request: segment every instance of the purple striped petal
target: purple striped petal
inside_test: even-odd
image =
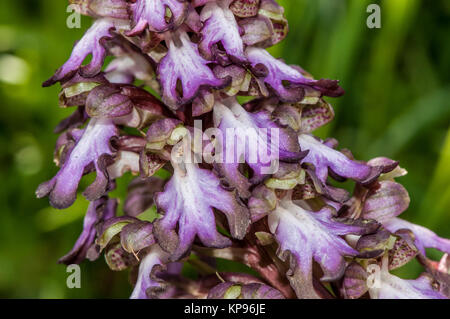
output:
[[[341,293],[345,299],[358,299],[368,291],[367,283],[368,275],[365,269],[361,265],[356,262],[352,262],[346,269],[342,283]]]
[[[181,25],[186,17],[188,12],[188,2],[184,0],[137,0],[136,2],[130,5],[134,24],[133,28],[129,33],[129,35],[136,35],[144,31],[147,26],[151,31],[162,32],[175,28]],[[168,15],[168,10],[171,13]]]
[[[244,18],[256,16],[258,13],[259,8],[260,4],[260,0],[235,0],[231,3],[230,8],[237,17]]]
[[[335,80],[314,80],[306,77],[297,69],[286,64],[280,60],[276,59],[268,53],[265,49],[253,47],[246,48],[246,54],[249,61],[254,68],[263,67],[265,70],[260,77],[264,79],[265,83],[273,89],[282,100],[290,102],[298,102],[304,97],[304,92],[296,88],[301,87],[308,87],[321,92],[324,95],[336,97],[341,95],[344,93],[342,89]],[[290,82],[290,88],[285,86],[284,82]]]
[[[199,44],[199,50],[207,60],[212,60],[214,56],[212,50],[213,45],[221,43],[227,54],[237,61],[243,61],[246,59],[244,53],[244,44],[239,31],[239,27],[233,13],[229,8],[229,0],[217,0],[219,1],[207,3],[203,9],[200,16],[201,20],[204,24],[203,28],[201,32],[202,36],[202,40]]]
[[[76,3],[75,7],[79,13],[97,18],[102,17],[108,17],[125,20],[129,18],[128,11],[128,5],[126,0],[71,0],[70,3]]]
[[[184,168],[176,167],[173,176],[166,185],[164,191],[156,195],[157,206],[164,214],[163,218],[155,222],[154,227],[155,235],[160,245],[167,251],[172,253],[171,259],[175,260],[184,256],[197,236],[205,246],[222,248],[230,245],[232,241],[217,232],[213,208],[224,213],[228,221],[231,235],[235,238],[242,239],[246,234],[250,221],[248,209],[237,202],[234,194],[223,189],[220,184],[220,180],[210,171],[198,168],[194,163],[184,163]]]
[[[374,219],[382,223],[391,219],[401,214],[409,207],[410,201],[409,195],[405,188],[400,184],[390,181],[380,181],[378,185],[375,189],[371,189],[365,200],[362,215],[366,219]]]
[[[71,251],[60,259],[58,262],[63,263],[68,265],[81,263],[88,255],[88,251],[94,248],[95,244],[94,243],[97,233],[96,227],[102,222],[115,216],[118,201],[104,197],[90,203],[84,219],[82,232]]]
[[[432,287],[433,281],[429,276],[425,274],[414,280],[405,280],[393,275],[386,271],[382,270],[380,275],[379,282],[374,285],[380,288],[372,288],[368,290],[372,299],[446,299],[446,297]]]
[[[107,172],[106,171],[107,157],[113,154],[108,143],[112,137],[117,135],[117,130],[114,124],[110,120],[96,119],[92,119],[89,123],[86,129],[82,131],[82,136],[70,153],[57,174],[53,179],[40,185],[36,192],[37,197],[40,198],[49,195],[51,205],[56,208],[63,209],[72,205],[75,200],[79,182],[89,164],[93,163],[97,173],[97,177],[93,184],[86,189],[85,194],[91,201],[100,198],[106,191],[108,180]]]
[[[398,218],[393,218],[382,223],[389,231],[393,233],[401,229],[408,229],[412,231],[415,236],[415,243],[417,247],[421,252],[425,256],[426,255],[425,248],[434,248],[446,253],[450,253],[450,239],[442,238],[430,230],[422,226],[414,224],[402,219]]]
[[[86,32],[81,40],[77,42],[68,61],[48,80],[42,86],[49,86],[70,76],[81,67],[83,62],[89,54],[92,54],[92,59],[90,63],[79,70],[83,76],[90,77],[97,75],[101,70],[106,54],[106,50],[102,42],[112,37],[110,32],[115,29],[115,20],[107,18],[103,18],[95,21],[91,27]]]

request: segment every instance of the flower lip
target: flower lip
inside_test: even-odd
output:
[[[128,9],[128,5],[126,0],[69,0],[70,3],[75,5],[75,8],[79,13],[97,18],[106,17],[114,18],[127,20],[129,18]]]
[[[67,156],[59,171],[53,179],[40,185],[36,192],[37,197],[40,198],[49,195],[51,205],[56,208],[63,209],[72,205],[76,198],[78,185],[87,167],[93,163],[97,173],[97,179],[85,190],[84,195],[91,200],[95,200],[103,196],[107,189],[109,184],[108,174],[106,169],[111,163],[111,158],[113,153],[110,148],[110,139],[117,134],[117,130],[114,124],[110,120],[100,119],[91,119],[86,129],[82,131],[76,144]]]
[[[135,217],[146,211],[148,209],[154,204],[154,194],[163,190],[163,188],[165,181],[159,178],[155,177],[150,177],[145,179],[137,178],[132,181],[128,187],[128,194],[125,201],[124,206],[124,212],[128,215]]]
[[[333,219],[333,208],[325,207],[317,212],[310,211],[292,202],[289,194],[281,200],[275,210],[269,214],[269,228],[279,244],[282,259],[286,259],[287,255],[291,255],[291,266],[289,279],[299,298],[318,298],[312,285],[312,264],[313,260],[317,261],[321,266],[324,272],[323,280],[336,280],[343,275],[345,268],[344,256],[355,256],[359,253],[347,244],[340,236],[348,234],[360,234],[366,231],[364,227],[344,224]],[[300,241],[304,245],[297,245]],[[307,204],[301,201],[300,203]]]
[[[301,88],[307,87],[319,91],[324,95],[333,97],[337,97],[344,94],[343,89],[338,85],[338,81],[325,79],[315,80],[305,77],[299,69],[288,65],[281,61],[276,59],[265,50],[261,48],[251,47],[246,48],[246,55],[252,66],[254,71],[263,70],[263,72],[259,72],[259,77],[263,78],[266,85],[270,86],[283,101],[290,102],[297,102],[303,99],[305,91]],[[283,83],[289,82],[288,87]]]
[[[294,131],[287,127],[282,127],[272,120],[270,113],[265,110],[253,113],[247,112],[233,97],[216,103],[213,110],[214,124],[220,131],[223,138],[217,139],[216,152],[216,160],[214,164],[215,169],[219,176],[227,181],[229,186],[236,189],[242,198],[250,197],[249,185],[261,183],[272,174],[276,173],[282,163],[298,163],[307,155],[307,151],[301,151],[298,143],[297,136]],[[241,173],[240,168],[245,162],[252,170],[253,175],[250,180]]]
[[[330,147],[308,134],[299,134],[299,143],[303,150],[308,150],[310,151],[303,161],[305,163],[309,163],[315,165],[315,173],[319,180],[325,185],[328,174],[328,170],[330,169],[338,176],[353,179],[363,184],[370,184],[375,181],[382,172],[383,168],[379,166],[373,167],[363,163],[360,163],[350,159],[344,154]]]
[[[92,257],[97,257],[94,241],[97,234],[96,228],[103,222],[111,218],[115,215],[117,204],[117,200],[108,199],[103,197],[91,203],[90,204],[84,219],[83,230],[71,251],[67,254],[59,259],[58,263],[63,263],[67,265],[80,263],[87,257],[92,260]]]
[[[157,245],[153,245],[142,260],[139,266],[139,272],[137,281],[136,281],[134,289],[129,299],[147,299],[151,293],[153,289],[161,288],[163,283],[161,279],[158,279],[156,273],[159,271],[163,270],[168,261],[168,255]]]
[[[85,34],[81,40],[75,44],[71,56],[63,66],[57,70],[55,74],[49,79],[43,83],[43,87],[51,86],[57,82],[70,77],[77,71],[84,77],[92,77],[100,73],[106,53],[104,42],[113,37],[112,32],[116,27],[117,21],[109,18],[103,18],[95,21]],[[90,54],[92,54],[92,60],[88,65],[81,67],[84,60]]]

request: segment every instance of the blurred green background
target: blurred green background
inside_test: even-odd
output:
[[[287,62],[300,65],[318,78],[326,77],[340,80],[347,93],[341,99],[329,99],[336,109],[336,120],[318,133],[321,137],[334,136],[340,141],[340,147],[350,148],[357,158],[365,160],[382,155],[397,159],[410,173],[399,181],[409,190],[412,200],[410,208],[403,217],[431,228],[443,237],[450,237],[450,58],[450,2],[446,0],[388,0],[384,1],[356,0],[283,0],[290,26],[290,34],[284,42],[270,50],[275,55],[284,58]],[[66,24],[66,1],[42,0],[0,1],[0,97],[1,105],[0,130],[0,298],[128,297],[131,289],[127,281],[127,272],[112,273],[101,259],[94,263],[82,263],[81,289],[67,289],[66,284],[66,268],[56,263],[59,258],[70,250],[81,230],[83,217],[87,203],[81,196],[72,208],[58,212],[48,207],[48,200],[35,200],[34,191],[39,183],[48,179],[57,171],[52,161],[52,153],[57,136],[52,133],[54,126],[71,112],[57,107],[58,85],[44,90],[41,85],[68,57],[75,40],[79,39],[90,24],[89,18],[82,18],[82,29],[67,29]],[[380,3],[382,10],[382,29],[368,29],[366,8],[371,3]],[[422,271],[416,262],[397,272],[401,277],[414,278]],[[121,182],[117,194],[125,188],[126,182]],[[440,255],[436,252],[430,252],[437,259]]]

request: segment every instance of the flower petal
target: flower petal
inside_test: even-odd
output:
[[[231,81],[229,85],[225,88],[222,91],[229,96],[233,96],[238,95],[241,91],[243,95],[249,95],[250,86],[251,80],[251,74],[244,68],[234,64],[224,67],[218,65],[213,68],[213,72],[217,78],[222,79],[226,81]]]
[[[156,289],[160,288],[162,284],[162,280],[157,277],[157,272],[161,270],[168,261],[168,254],[163,251],[159,246],[155,244],[150,248],[148,252],[145,256],[141,261],[139,267],[139,271],[138,278],[135,285],[134,289],[129,299],[148,299],[152,289]]]
[[[106,77],[111,83],[122,83],[132,84],[135,79],[141,80],[157,91],[159,90],[159,85],[155,79],[155,63],[148,55],[143,53],[141,49],[130,42],[122,36],[117,36],[107,43],[108,52],[116,58],[111,61],[105,69]]]
[[[339,223],[332,219],[332,214],[333,210],[329,207],[325,207],[318,212],[312,212],[292,203],[293,202],[286,198],[281,201],[276,209],[270,213],[268,219],[270,230],[275,236],[280,246],[280,249],[283,253],[289,251],[291,258],[291,272],[288,277],[299,298],[317,298],[318,296],[314,293],[312,273],[313,260],[319,263],[325,274],[323,280],[334,280],[342,276],[345,269],[345,263],[344,256],[356,256],[358,252],[349,246],[340,236],[343,235],[361,232],[361,227],[348,225]]]
[[[167,251],[172,253],[171,259],[176,260],[186,254],[197,235],[204,246],[222,248],[230,245],[231,241],[217,232],[213,207],[225,214],[227,218],[231,234],[235,238],[241,239],[245,236],[250,222],[248,210],[237,201],[234,194],[223,189],[218,178],[210,171],[198,168],[194,163],[184,163],[184,170],[177,166],[173,176],[166,185],[164,191],[156,195],[157,206],[164,214],[163,218],[154,223],[154,231],[159,244]]]
[[[203,9],[200,16],[201,20],[204,24],[201,32],[202,36],[202,40],[199,44],[199,50],[207,60],[211,60],[214,58],[212,50],[213,45],[221,43],[227,54],[237,61],[245,62],[244,45],[239,31],[239,27],[232,11],[228,8],[229,0],[219,0],[217,1],[207,3]]]
[[[383,229],[376,231],[376,233],[363,236],[360,237],[355,247],[360,253],[357,257],[364,258],[377,258],[384,255],[386,251],[393,248],[394,244],[396,241],[396,237],[389,232]]]
[[[99,247],[100,251],[101,251],[111,244],[117,242],[115,239],[120,239],[120,234],[124,227],[130,224],[140,222],[140,220],[136,218],[129,216],[123,215],[125,216],[120,216],[108,219],[102,224],[98,231],[99,235],[96,242]]]
[[[235,0],[231,3],[230,8],[237,17],[244,18],[256,16],[258,13],[260,2],[260,0]]]
[[[338,81],[328,80],[313,80],[304,76],[300,71],[271,56],[265,49],[253,47],[248,47],[246,50],[246,54],[249,61],[253,67],[263,66],[266,70],[265,75],[260,77],[264,79],[265,83],[273,89],[282,100],[289,102],[298,102],[304,97],[304,91],[299,87],[308,87],[321,92],[322,94],[335,97],[340,96],[344,93],[342,89],[338,84]],[[284,84],[284,82],[290,82],[290,87],[287,88]]]
[[[103,84],[108,84],[107,80],[102,73],[99,74],[93,77],[84,77],[77,72],[69,79],[61,81],[62,90],[59,95],[59,105],[62,107],[67,107],[85,105],[87,97],[92,90],[96,87]]]
[[[182,104],[184,104],[194,99],[201,88],[216,87],[220,87],[227,83],[215,77],[212,71],[207,65],[210,62],[201,57],[196,46],[185,32],[179,32],[172,37],[167,43],[169,50],[167,54],[161,61],[158,68],[158,75],[162,88],[163,101],[170,107],[175,110]],[[177,87],[180,83],[181,87]]]
[[[112,37],[111,31],[115,29],[115,20],[107,18],[103,18],[95,21],[91,27],[87,31],[79,42],[77,42],[68,61],[59,69],[56,72],[50,79],[43,83],[44,87],[49,86],[70,76],[79,69],[86,57],[90,54],[92,54],[92,60],[88,65],[81,68],[79,72],[86,77],[91,77],[97,75],[101,70],[106,54],[106,50],[102,42]]]
[[[252,222],[256,222],[266,216],[272,211],[276,208],[278,200],[277,195],[276,197],[275,191],[262,185],[260,185],[253,190],[252,195],[248,202],[248,206],[250,211]]]
[[[90,117],[109,118],[121,117],[130,114],[133,109],[133,104],[129,97],[121,94],[121,88],[117,86],[108,84],[106,85],[100,85],[91,90],[86,100],[86,112]]]
[[[146,143],[146,148],[152,150],[160,150],[164,148],[168,144],[172,144],[171,136],[177,128],[182,128],[183,123],[179,120],[170,118],[166,118],[157,121],[152,124],[149,128],[146,135],[147,145]]]
[[[405,265],[418,255],[419,252],[417,248],[414,243],[414,236],[412,232],[408,230],[400,230],[395,233],[398,237],[395,243],[393,248],[389,252],[389,270],[397,269]]]
[[[80,139],[70,153],[57,174],[53,179],[40,185],[36,192],[37,197],[40,198],[49,195],[51,205],[59,209],[67,208],[75,201],[78,185],[86,167],[93,162],[97,173],[97,179],[86,191],[89,199],[94,200],[102,196],[106,190],[108,178],[104,165],[106,160],[105,156],[112,155],[109,144],[110,139],[117,134],[117,130],[114,124],[110,120],[92,119],[83,133]]]
[[[239,25],[244,31],[242,38],[243,42],[248,46],[252,46],[267,47],[272,45],[272,39],[274,35],[274,30],[270,19],[260,16],[253,18],[249,18],[239,21]]]
[[[430,230],[422,226],[414,224],[399,218],[393,218],[382,223],[389,231],[394,233],[398,230],[403,229],[408,229],[412,231],[415,236],[415,243],[417,247],[425,257],[425,248],[434,248],[446,253],[450,253],[450,240],[445,238],[440,237]]]
[[[177,27],[181,25],[186,17],[188,12],[188,2],[184,0],[137,0],[136,2],[130,5],[134,24],[134,28],[127,34],[130,36],[136,35],[144,31],[147,25],[151,31],[158,32],[163,32]]]
[[[319,128],[327,124],[333,120],[335,115],[332,106],[323,99],[319,99],[319,103],[311,105],[306,105],[302,108],[301,115],[301,133],[310,133]]]
[[[58,263],[63,263],[67,265],[81,263],[88,255],[88,251],[94,248],[95,244],[94,243],[97,233],[96,227],[98,227],[98,224],[115,216],[117,205],[117,201],[103,197],[90,203],[83,222],[83,230],[71,251],[63,257],[59,259]]]
[[[192,106],[192,116],[195,117],[200,116],[204,114],[209,113],[213,108],[215,100],[214,93],[209,90],[201,90],[198,95],[193,101]]]
[[[433,277],[439,284],[439,291],[448,298],[450,298],[450,257],[448,254],[444,254],[439,262],[433,261],[423,256],[419,256],[419,260],[425,267],[428,273],[430,273]]]
[[[297,185],[301,185],[305,184],[306,180],[306,174],[304,169],[302,169],[300,163],[280,163],[278,171],[273,174],[270,178],[265,180],[264,183],[267,187],[274,189],[283,190],[290,190],[294,189]]]
[[[120,242],[115,242],[110,244],[106,249],[104,256],[105,256],[105,260],[109,268],[114,271],[122,271],[132,266],[136,265],[138,261],[134,255],[125,251],[122,246]]]
[[[253,113],[247,112],[234,98],[223,102],[228,105],[217,102],[214,108],[214,125],[222,131],[224,139],[217,147],[216,151],[221,149],[222,163],[217,164],[223,167],[221,171],[229,171],[223,175],[231,177],[236,174],[234,171],[238,168],[238,164],[244,161],[252,168],[255,180],[263,175],[272,174],[276,172],[279,161],[293,162],[298,161],[304,157],[307,153],[301,152],[295,136],[295,132],[288,128],[282,128],[272,121],[268,112],[264,111]],[[229,180],[230,184],[233,184],[233,180]]]
[[[319,179],[324,184],[326,184],[326,180],[328,176],[328,169],[331,169],[335,173],[340,176],[353,179],[360,182],[363,182],[368,179],[372,180],[373,169],[371,166],[351,160],[344,154],[326,145],[310,135],[304,134],[299,134],[299,142],[302,150],[308,150],[309,152],[303,160],[303,163],[312,163],[315,167],[315,173]]]
[[[362,216],[367,219],[374,219],[382,223],[391,219],[401,214],[409,207],[410,201],[409,195],[405,188],[400,184],[390,181],[381,181],[375,189],[371,189],[365,200],[362,212]]]
[[[125,173],[130,172],[134,175],[139,174],[140,170],[139,154],[134,152],[126,151],[118,151],[115,157],[115,160],[113,164],[107,167],[107,171],[110,179],[116,179],[123,176]]]

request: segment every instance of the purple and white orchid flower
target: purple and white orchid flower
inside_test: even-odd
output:
[[[321,140],[312,133],[334,119],[334,108],[325,97],[338,97],[345,93],[337,80],[315,79],[299,66],[288,65],[265,50],[287,37],[288,25],[283,8],[274,0],[76,0],[77,12],[94,18],[92,25],[75,45],[69,58],[43,86],[61,83],[60,107],[76,107],[72,115],[60,122],[55,131],[59,134],[54,155],[59,172],[37,188],[36,197],[49,196],[50,205],[61,210],[75,203],[82,176],[96,172],[96,180],[82,192],[90,202],[84,219],[82,231],[72,250],[59,261],[67,264],[96,259],[102,253],[107,264],[114,272],[131,268],[132,298],[234,298],[238,299],[335,298],[446,298],[450,284],[447,255],[438,263],[427,258],[425,248],[434,248],[450,254],[450,241],[425,228],[398,218],[409,207],[410,199],[406,189],[393,179],[407,174],[395,161],[381,157],[366,162],[355,160],[349,150],[338,151],[336,139]],[[417,257],[429,274],[414,280],[404,280],[388,272],[406,264]],[[260,276],[219,271],[215,258],[228,259],[249,267]],[[134,175],[122,207],[113,192],[117,181],[127,174]],[[369,285],[370,267],[381,265],[378,287]],[[188,278],[181,269],[187,261],[197,273],[198,279]],[[339,183],[347,179],[355,181],[353,192]],[[250,98],[241,105],[241,97]]]

